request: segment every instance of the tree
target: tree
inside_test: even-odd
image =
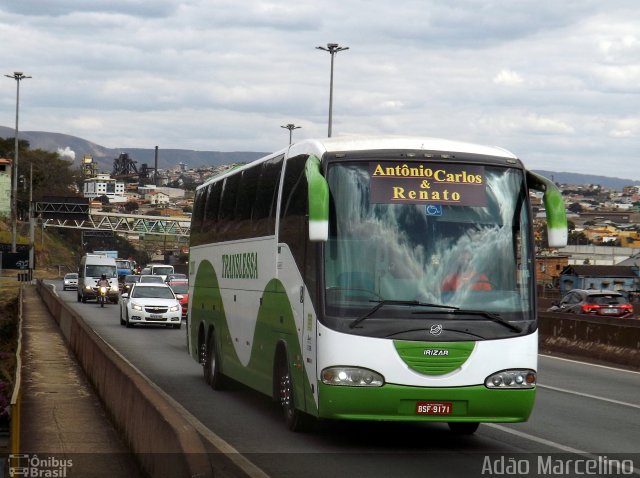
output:
[[[26,216],[29,206],[30,183],[33,189],[32,191],[34,203],[42,200],[43,196],[80,196],[75,184],[77,172],[73,170],[73,162],[62,158],[57,153],[53,153],[39,149],[31,150],[29,142],[25,140],[19,140],[19,159],[17,175],[23,177],[24,187],[18,189],[18,215]],[[0,139],[0,157],[12,158],[15,154],[15,138]],[[31,184],[31,167],[33,167],[33,176]]]
[[[578,203],[571,203],[567,208],[568,211],[578,214],[582,212],[583,211],[583,207]]]
[[[139,210],[139,204],[135,201],[130,200],[125,203],[123,207],[124,207],[125,212],[130,213],[132,213],[138,210]]]

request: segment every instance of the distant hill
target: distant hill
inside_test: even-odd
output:
[[[593,175],[567,172],[556,172],[540,170],[535,170],[536,173],[551,179],[556,183],[560,184],[575,185],[586,185],[590,184],[599,185],[605,188],[616,190],[622,190],[624,186],[636,185],[640,185],[640,181],[627,179]]]
[[[65,151],[65,155],[77,158],[78,162],[86,155],[92,156],[99,166],[100,171],[111,172],[113,168],[113,160],[122,153],[126,153],[139,165],[146,164],[152,168],[155,160],[155,150],[139,148],[108,148],[74,136],[56,133],[33,131],[20,131],[20,139],[28,140],[32,149],[41,149],[52,152]],[[174,167],[182,161],[189,168],[194,168],[252,161],[268,153],[262,152],[235,152],[201,151],[178,149],[159,149],[158,156],[158,168],[163,169]],[[610,189],[621,190],[626,185],[640,185],[640,181],[634,181],[626,179],[575,173],[537,170],[535,172],[551,179],[557,183],[578,185],[585,184],[597,184]],[[14,138],[14,128],[0,126],[0,138]]]
[[[34,131],[19,131],[19,139],[29,141],[31,148],[53,152],[64,151],[66,156],[76,158],[78,162],[86,155],[90,156],[98,163],[100,171],[111,172],[113,168],[113,160],[122,153],[126,153],[139,165],[146,164],[152,168],[155,161],[155,149],[131,148],[108,148],[74,136],[57,133]],[[158,149],[158,168],[163,169],[177,166],[181,161],[189,168],[194,168],[252,161],[267,154],[263,152],[234,152],[200,151],[177,149]],[[12,138],[16,135],[14,128],[0,126],[0,138]]]

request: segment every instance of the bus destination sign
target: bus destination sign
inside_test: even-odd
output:
[[[369,168],[371,181],[370,196],[370,203],[383,204],[401,203],[406,204],[434,204],[483,207],[487,205],[486,188],[486,181],[484,167],[480,166],[428,163],[371,162]]]

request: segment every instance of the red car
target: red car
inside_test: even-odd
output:
[[[176,295],[182,296],[182,299],[179,300],[182,307],[182,317],[183,319],[187,317],[188,306],[189,292],[189,288],[188,281],[184,280],[175,279],[169,281],[168,284]]]

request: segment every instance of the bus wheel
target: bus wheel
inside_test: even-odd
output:
[[[206,359],[203,370],[205,381],[215,390],[224,390],[224,378],[221,374],[219,356],[216,345],[215,334],[213,330],[209,335],[207,342]]]
[[[449,422],[448,425],[452,433],[459,435],[471,435],[475,433],[479,427],[479,423],[475,422]]]
[[[308,429],[308,423],[306,415],[295,407],[294,388],[289,365],[285,355],[279,362],[278,371],[278,382],[279,400],[283,410],[286,425],[291,431],[298,432]]]

